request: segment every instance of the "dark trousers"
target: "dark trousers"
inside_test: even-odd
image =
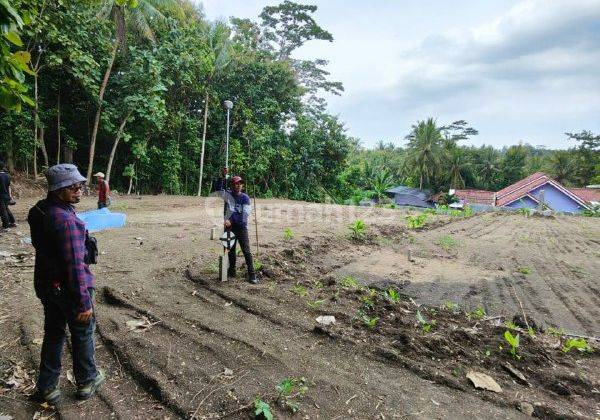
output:
[[[44,336],[41,353],[40,370],[37,386],[39,390],[44,391],[57,387],[61,369],[61,361],[66,335],[66,328],[68,324],[71,335],[71,348],[75,381],[79,385],[84,385],[94,380],[98,376],[94,358],[94,341],[93,336],[95,328],[95,314],[87,325],[75,322],[76,312],[75,306],[63,290],[62,292],[49,292],[41,299],[44,309]],[[93,295],[93,288],[89,291]]]
[[[9,201],[4,199],[0,198],[0,216],[2,223],[2,227],[7,228],[12,225],[15,224],[15,220],[13,215],[8,206]]]
[[[254,269],[253,260],[250,248],[248,230],[246,226],[240,226],[232,225],[231,230],[236,237],[236,243],[239,244],[244,256],[249,276],[254,276]],[[229,250],[229,274],[235,274],[236,258],[236,251],[237,245]]]

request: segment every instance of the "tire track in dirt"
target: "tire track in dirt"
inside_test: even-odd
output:
[[[96,348],[96,358],[98,366],[107,372],[107,380],[98,390],[95,397],[83,403],[75,399],[74,394],[76,389],[74,384],[70,384],[67,379],[67,372],[72,370],[72,361],[70,351],[70,344],[67,339],[67,348],[64,353],[61,391],[62,395],[61,402],[56,408],[58,417],[62,419],[97,418],[146,418],[139,412],[153,412],[159,407],[164,410],[160,405],[160,401],[151,398],[149,394],[140,391],[136,385],[136,381],[134,377],[124,372],[117,366],[119,362],[102,342],[95,340]],[[21,319],[21,341],[27,349],[31,363],[35,366],[39,365],[40,347],[32,344],[37,330],[41,327],[34,319],[27,323],[27,319]],[[162,411],[164,415],[169,415],[169,411]]]
[[[180,417],[189,418],[190,414],[196,411],[197,403],[191,395],[201,395],[203,389],[207,394],[217,386],[225,386],[229,383],[233,383],[233,378],[223,374],[225,368],[241,353],[247,353],[239,344],[215,334],[197,331],[198,337],[193,337],[192,333],[172,328],[162,320],[157,324],[140,333],[122,331],[127,319],[133,319],[139,312],[128,308],[113,307],[110,313],[111,325],[103,327],[100,331],[101,339],[122,359],[122,365],[136,377],[140,386],[174,412]],[[220,406],[219,411],[231,408],[229,403],[218,398],[206,402],[205,407]],[[244,371],[245,366],[235,366],[238,375]],[[261,356],[252,351],[251,358],[255,360]]]
[[[514,277],[511,278],[505,277],[504,282],[507,290],[512,290],[513,285],[515,291],[510,294],[512,295],[515,308],[519,308],[517,299],[514,297],[514,293],[519,293],[520,299],[526,303],[538,313],[542,315],[544,319],[553,318],[553,313],[546,306],[541,303],[545,300],[540,298],[540,290],[536,287],[538,283],[533,283],[531,279],[525,278],[525,279]],[[522,290],[518,288],[522,286]],[[525,307],[528,306],[524,304]]]
[[[593,326],[590,321],[581,315],[578,305],[572,303],[571,298],[564,293],[559,287],[554,284],[556,283],[560,283],[561,279],[546,278],[546,276],[540,276],[539,278],[543,281],[554,294],[568,312],[579,324],[583,328],[582,332],[587,333],[593,333]]]
[[[255,357],[260,357],[265,358],[264,351],[252,343],[227,333],[222,329],[217,329],[210,326],[198,319],[192,319],[181,313],[167,310],[164,316],[159,316],[147,309],[142,308],[139,304],[135,304],[111,288],[105,287],[104,293],[108,303],[116,307],[120,306],[131,310],[136,313],[146,316],[151,319],[159,322],[161,327],[179,336],[186,336],[197,343],[201,347],[206,345],[201,341],[191,335],[200,335],[200,332],[193,328],[182,329],[179,321],[183,320],[193,325],[199,329],[213,336],[220,336],[226,345],[228,341],[234,342],[243,347]],[[275,358],[270,358],[267,362],[276,364],[281,362]],[[224,305],[218,305],[219,310],[222,310]],[[152,302],[147,302],[148,306],[154,306]]]

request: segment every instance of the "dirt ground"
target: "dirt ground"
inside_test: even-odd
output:
[[[259,261],[262,281],[252,286],[243,280],[244,268],[238,268],[239,279],[219,282],[217,259],[223,248],[209,236],[212,227],[221,233],[219,200],[163,196],[119,197],[111,210],[127,213],[127,227],[96,233],[101,253],[99,264],[93,267],[97,280],[97,360],[110,377],[95,398],[83,404],[74,400],[70,359],[65,358],[62,381],[63,401],[56,409],[42,407],[27,400],[35,379],[42,335],[42,308],[33,291],[33,249],[27,242],[26,212],[36,199],[23,197],[14,209],[20,227],[0,235],[0,351],[0,414],[17,418],[249,418],[257,397],[270,404],[276,418],[360,419],[522,418],[530,414],[543,418],[598,418],[600,414],[600,342],[587,338],[595,352],[562,351],[569,334],[600,337],[600,219],[560,216],[553,218],[526,217],[518,214],[487,214],[464,218],[432,215],[423,229],[407,229],[404,210],[363,208],[274,200],[258,200]],[[491,375],[503,390],[499,393],[474,388],[465,375],[471,370]],[[348,227],[357,218],[365,221],[368,229],[364,238],[352,239]],[[521,338],[516,356],[510,356],[504,334],[507,330]],[[279,396],[275,387],[288,377],[297,386],[290,396]],[[319,315],[335,315],[336,325],[323,326],[315,321]],[[250,226],[253,252],[257,254],[254,219]],[[79,205],[80,211],[95,207],[91,197]]]

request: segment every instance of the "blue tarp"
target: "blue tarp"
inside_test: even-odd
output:
[[[107,208],[102,208],[102,209],[83,212],[76,215],[86,223],[86,228],[91,232],[95,232],[111,228],[119,228],[124,226],[126,221],[126,215],[122,213],[113,213]]]

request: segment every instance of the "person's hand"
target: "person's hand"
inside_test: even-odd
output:
[[[89,323],[89,322],[92,317],[93,313],[93,309],[90,309],[84,312],[78,313],[75,320],[79,323],[85,324]]]
[[[231,221],[229,220],[225,220],[224,225],[225,228],[227,229],[231,228]]]
[[[228,168],[226,167],[224,167],[223,170],[223,175],[225,178],[228,172]]]

